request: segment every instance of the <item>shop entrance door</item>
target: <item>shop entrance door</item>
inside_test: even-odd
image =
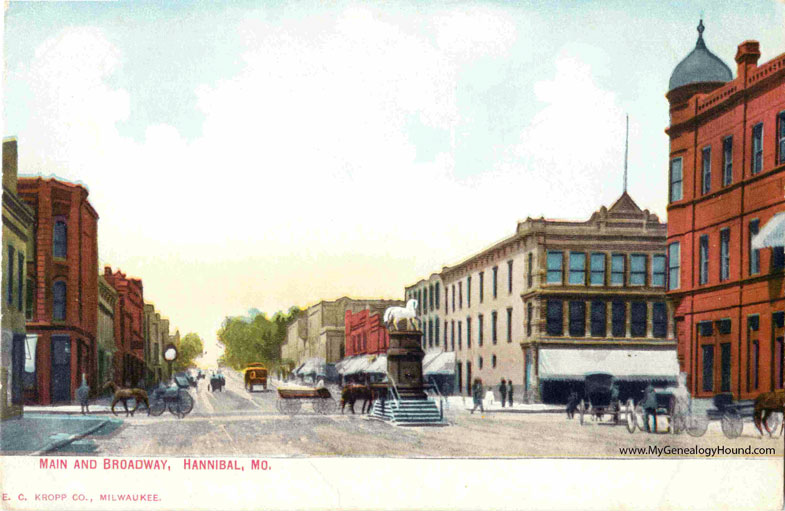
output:
[[[71,360],[70,337],[62,335],[53,335],[51,339],[51,357],[52,361],[51,368],[51,383],[52,401],[56,402],[71,401],[70,385],[71,381]]]

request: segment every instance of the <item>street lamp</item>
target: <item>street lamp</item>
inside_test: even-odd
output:
[[[170,375],[170,380],[173,376],[172,369],[172,365],[173,361],[177,359],[178,353],[177,349],[175,345],[170,343],[166,347],[163,354],[164,358],[167,362]]]

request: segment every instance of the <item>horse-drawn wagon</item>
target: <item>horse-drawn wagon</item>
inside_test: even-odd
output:
[[[181,418],[188,414],[193,409],[194,403],[192,396],[188,393],[188,389],[191,385],[189,379],[183,374],[178,374],[173,377],[174,385],[168,387],[162,386],[153,391],[152,402],[149,411],[150,415],[157,416],[161,415],[167,408],[174,415]]]
[[[208,385],[208,390],[213,392],[220,391],[222,392],[222,389],[225,385],[225,378],[222,374],[218,373],[213,373],[210,378]]]
[[[584,418],[587,414],[591,416],[596,420],[602,420],[605,414],[610,414],[614,424],[619,424],[621,417],[621,405],[618,394],[618,387],[615,386],[615,380],[614,376],[608,373],[595,372],[586,374],[584,378],[584,397],[579,403],[576,411],[579,413],[580,424],[584,425]]]
[[[303,402],[310,403],[316,413],[325,414],[333,413],[337,408],[337,404],[327,388],[323,387],[315,388],[304,386],[297,386],[291,385],[277,388],[278,398],[276,405],[279,412],[290,415],[295,415],[301,410]]]

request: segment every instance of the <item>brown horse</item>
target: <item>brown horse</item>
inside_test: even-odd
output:
[[[763,436],[763,430],[761,424],[766,430],[772,437],[772,432],[769,428],[767,421],[770,415],[777,412],[785,414],[785,390],[777,390],[760,394],[754,401],[754,413],[753,415],[755,426]],[[783,423],[780,434],[785,430],[785,419]]]
[[[342,389],[341,398],[341,411],[343,415],[345,404],[349,404],[352,414],[355,414],[354,405],[356,401],[363,400],[363,403],[361,413],[366,413],[366,405],[369,412],[370,411],[373,398],[373,391],[369,385],[347,385]]]
[[[149,416],[150,407],[147,392],[144,390],[136,388],[118,388],[114,382],[110,381],[103,386],[104,390],[111,389],[114,395],[111,406],[111,410],[114,415],[116,415],[115,406],[121,400],[127,415],[133,415],[138,408],[140,403],[144,403],[147,409]],[[134,399],[136,403],[134,408],[129,411],[127,404],[128,399]]]

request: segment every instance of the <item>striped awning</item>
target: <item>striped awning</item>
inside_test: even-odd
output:
[[[759,230],[758,234],[754,235],[751,241],[751,249],[760,249],[770,247],[780,247],[785,246],[785,212],[781,212],[776,214]]]

